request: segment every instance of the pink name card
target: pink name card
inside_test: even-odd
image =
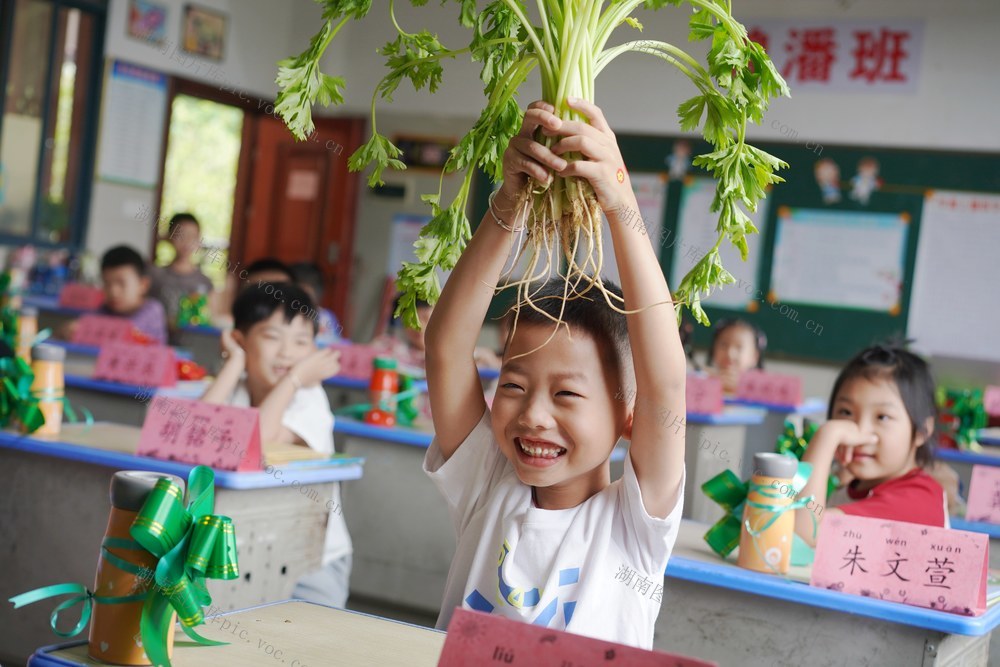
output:
[[[985,388],[983,402],[985,412],[989,415],[995,417],[1000,417],[1000,386],[996,386],[990,385]]]
[[[752,370],[743,374],[737,387],[737,397],[746,401],[785,406],[799,406],[802,402],[802,379],[797,376],[770,373],[758,370]]]
[[[110,342],[132,340],[133,325],[129,320],[117,317],[87,314],[78,319],[73,331],[72,342],[77,344],[95,346],[101,346]]]
[[[59,296],[59,304],[61,307],[78,309],[83,310],[94,310],[102,305],[104,298],[103,290],[97,287],[92,286],[80,283],[68,283],[61,290]]]
[[[93,375],[95,379],[99,379],[134,385],[146,385],[158,387],[167,387],[177,385],[177,365],[174,350],[167,346],[142,345],[123,342],[111,342],[101,346]]]
[[[211,404],[199,401],[156,395],[148,409],[141,433],[137,454],[165,460],[173,460],[195,465],[199,464],[222,470],[255,471],[262,469],[262,453],[257,409]]]
[[[970,521],[985,522],[1000,525],[1000,467],[981,465],[973,465],[969,488],[966,515],[966,519]]]
[[[689,374],[686,380],[686,409],[687,413],[710,414],[720,414],[723,409],[723,395],[722,382],[720,378]]]
[[[340,369],[338,376],[355,379],[367,380],[372,377],[374,358],[380,354],[370,346],[358,345],[334,344],[329,348],[340,352]]]
[[[623,667],[712,667],[715,663],[658,651],[651,651],[556,630],[495,615],[462,609],[456,609],[448,626],[446,639],[437,667],[464,667],[468,665],[510,664],[520,667],[590,667],[594,666]]]
[[[820,528],[810,584],[814,586],[963,615],[979,615],[985,612],[989,537],[985,534],[863,517],[837,514],[826,516]]]

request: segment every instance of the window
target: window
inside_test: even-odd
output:
[[[80,246],[84,234],[92,180],[104,30],[107,6],[106,0],[0,0],[0,106],[3,112],[0,116],[0,243],[16,244],[29,242],[36,245],[52,247]]]

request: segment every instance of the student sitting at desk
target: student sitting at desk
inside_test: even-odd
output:
[[[537,101],[529,106],[519,134],[510,143],[503,156],[503,183],[491,214],[483,219],[448,280],[427,328],[427,374],[435,433],[423,466],[446,498],[459,540],[436,627],[445,628],[457,606],[607,640],[651,649],[654,625],[661,606],[663,573],[677,537],[683,501],[684,428],[660,422],[656,409],[634,409],[632,402],[615,399],[619,391],[635,396],[636,405],[658,406],[684,416],[686,369],[669,290],[649,239],[626,224],[627,211],[639,210],[616,141],[598,107],[589,102],[572,100],[569,106],[591,121],[560,121],[551,105]],[[477,339],[511,248],[513,231],[525,224],[523,212],[512,212],[530,177],[545,183],[552,172],[588,179],[608,220],[624,290],[606,281],[604,287],[624,300],[627,316],[612,309],[596,288],[563,303],[565,283],[561,277],[532,289],[534,307],[522,306],[505,354],[492,410],[487,408],[473,359]],[[609,459],[619,436],[631,440],[623,477],[611,483]],[[564,135],[552,150],[531,138],[540,126],[547,135]],[[568,165],[558,153],[582,150],[583,158]],[[554,317],[565,324],[554,329]]]
[[[105,299],[103,304],[97,312],[102,315],[109,315],[128,319],[137,330],[159,344],[167,344],[167,328],[164,308],[160,302],[146,297],[150,284],[146,263],[138,252],[129,246],[121,245],[109,249],[103,256],[101,262],[101,274]],[[67,338],[71,338],[76,322],[72,322],[63,332]]]
[[[181,299],[191,294],[210,294],[213,290],[213,283],[201,270],[194,257],[201,244],[200,224],[191,213],[178,213],[170,219],[168,229],[168,239],[175,251],[175,257],[167,267],[151,266],[151,284],[150,295],[162,303],[167,315],[172,342],[177,342],[177,317]]]
[[[317,350],[315,343],[316,323],[298,312],[301,306],[314,307],[305,291],[290,283],[276,283],[272,294],[254,284],[238,295],[233,308],[235,330],[222,332],[225,362],[216,379],[201,398],[206,402],[258,408],[262,444],[280,442],[304,445],[325,454],[333,454],[333,418],[328,400],[319,382],[339,372],[339,353],[327,349]],[[351,565],[352,543],[341,511],[330,511],[321,569],[298,581],[293,597],[341,607],[346,603]],[[335,485],[333,501],[340,508],[339,485]]]
[[[763,368],[764,355],[767,345],[766,335],[752,323],[741,319],[720,319],[715,324],[708,362],[708,371],[719,376],[723,384],[723,391],[727,394],[735,394],[741,377],[744,373],[755,368]]]
[[[802,460],[813,465],[812,473],[800,497],[813,496],[819,504],[796,510],[796,532],[811,546],[815,541],[813,517],[820,524],[825,513],[842,513],[943,527],[948,525],[945,493],[940,484],[924,469],[931,460],[936,412],[933,380],[927,362],[909,351],[893,346],[874,346],[863,351],[849,361],[835,382],[828,411],[828,421],[814,433]],[[831,464],[835,458],[854,478],[845,487],[847,497],[842,505],[834,497],[824,513],[823,508]]]

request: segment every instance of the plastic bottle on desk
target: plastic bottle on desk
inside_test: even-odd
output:
[[[120,471],[113,476],[110,489],[111,509],[103,546],[116,558],[127,562],[138,570],[138,574],[121,569],[102,552],[99,560],[95,577],[94,593],[98,598],[121,597],[141,594],[156,585],[152,574],[158,559],[151,553],[135,544],[135,549],[122,547],[133,540],[128,531],[159,478],[167,477],[183,491],[185,484],[181,479],[170,475],[143,471]],[[103,604],[96,600],[90,629],[88,651],[89,656],[107,663],[123,665],[150,665],[141,642],[140,623],[144,599],[131,602]],[[168,653],[172,652],[174,624],[171,620],[167,641]]]
[[[32,360],[31,355],[31,347],[34,340],[38,333],[38,326],[37,322],[38,312],[36,308],[29,306],[22,306],[18,314],[17,341],[17,349],[16,354],[26,362],[30,364]]]
[[[374,361],[374,369],[369,387],[371,408],[365,415],[366,423],[380,426],[391,427],[396,426],[396,401],[395,396],[398,391],[399,381],[396,360],[391,358],[377,357]]]
[[[34,433],[46,435],[56,435],[60,433],[63,413],[64,387],[64,365],[66,352],[63,348],[52,345],[40,344],[31,348],[32,368],[34,379],[30,389],[32,396],[38,399],[40,409],[45,418],[45,423]]]
[[[754,470],[744,508],[738,560],[738,566],[761,572],[786,574],[788,570],[794,535],[795,511],[781,509],[794,503],[793,479],[798,469],[798,461],[793,457],[775,453],[759,453],[754,455]]]

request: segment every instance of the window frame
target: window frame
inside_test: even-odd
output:
[[[0,245],[31,245],[38,248],[79,250],[83,247],[88,229],[95,170],[99,117],[105,66],[105,38],[108,15],[108,0],[38,0],[52,5],[52,15],[49,26],[49,48],[42,106],[41,140],[38,145],[38,164],[28,234],[20,235],[0,231]],[[69,240],[61,242],[53,242],[39,237],[43,199],[43,184],[46,165],[45,154],[45,139],[52,132],[55,114],[49,113],[54,88],[58,93],[58,81],[53,84],[54,66],[61,45],[57,43],[59,12],[64,9],[77,9],[91,16],[94,23],[94,35],[89,56],[93,65],[87,81],[77,80],[76,85],[84,85],[87,92],[82,113],[84,118],[79,154],[69,158],[78,160],[79,176],[79,187],[72,201],[67,202],[69,211]],[[2,137],[6,103],[6,94],[13,43],[12,35],[15,17],[15,0],[0,0],[0,103],[0,141]]]

